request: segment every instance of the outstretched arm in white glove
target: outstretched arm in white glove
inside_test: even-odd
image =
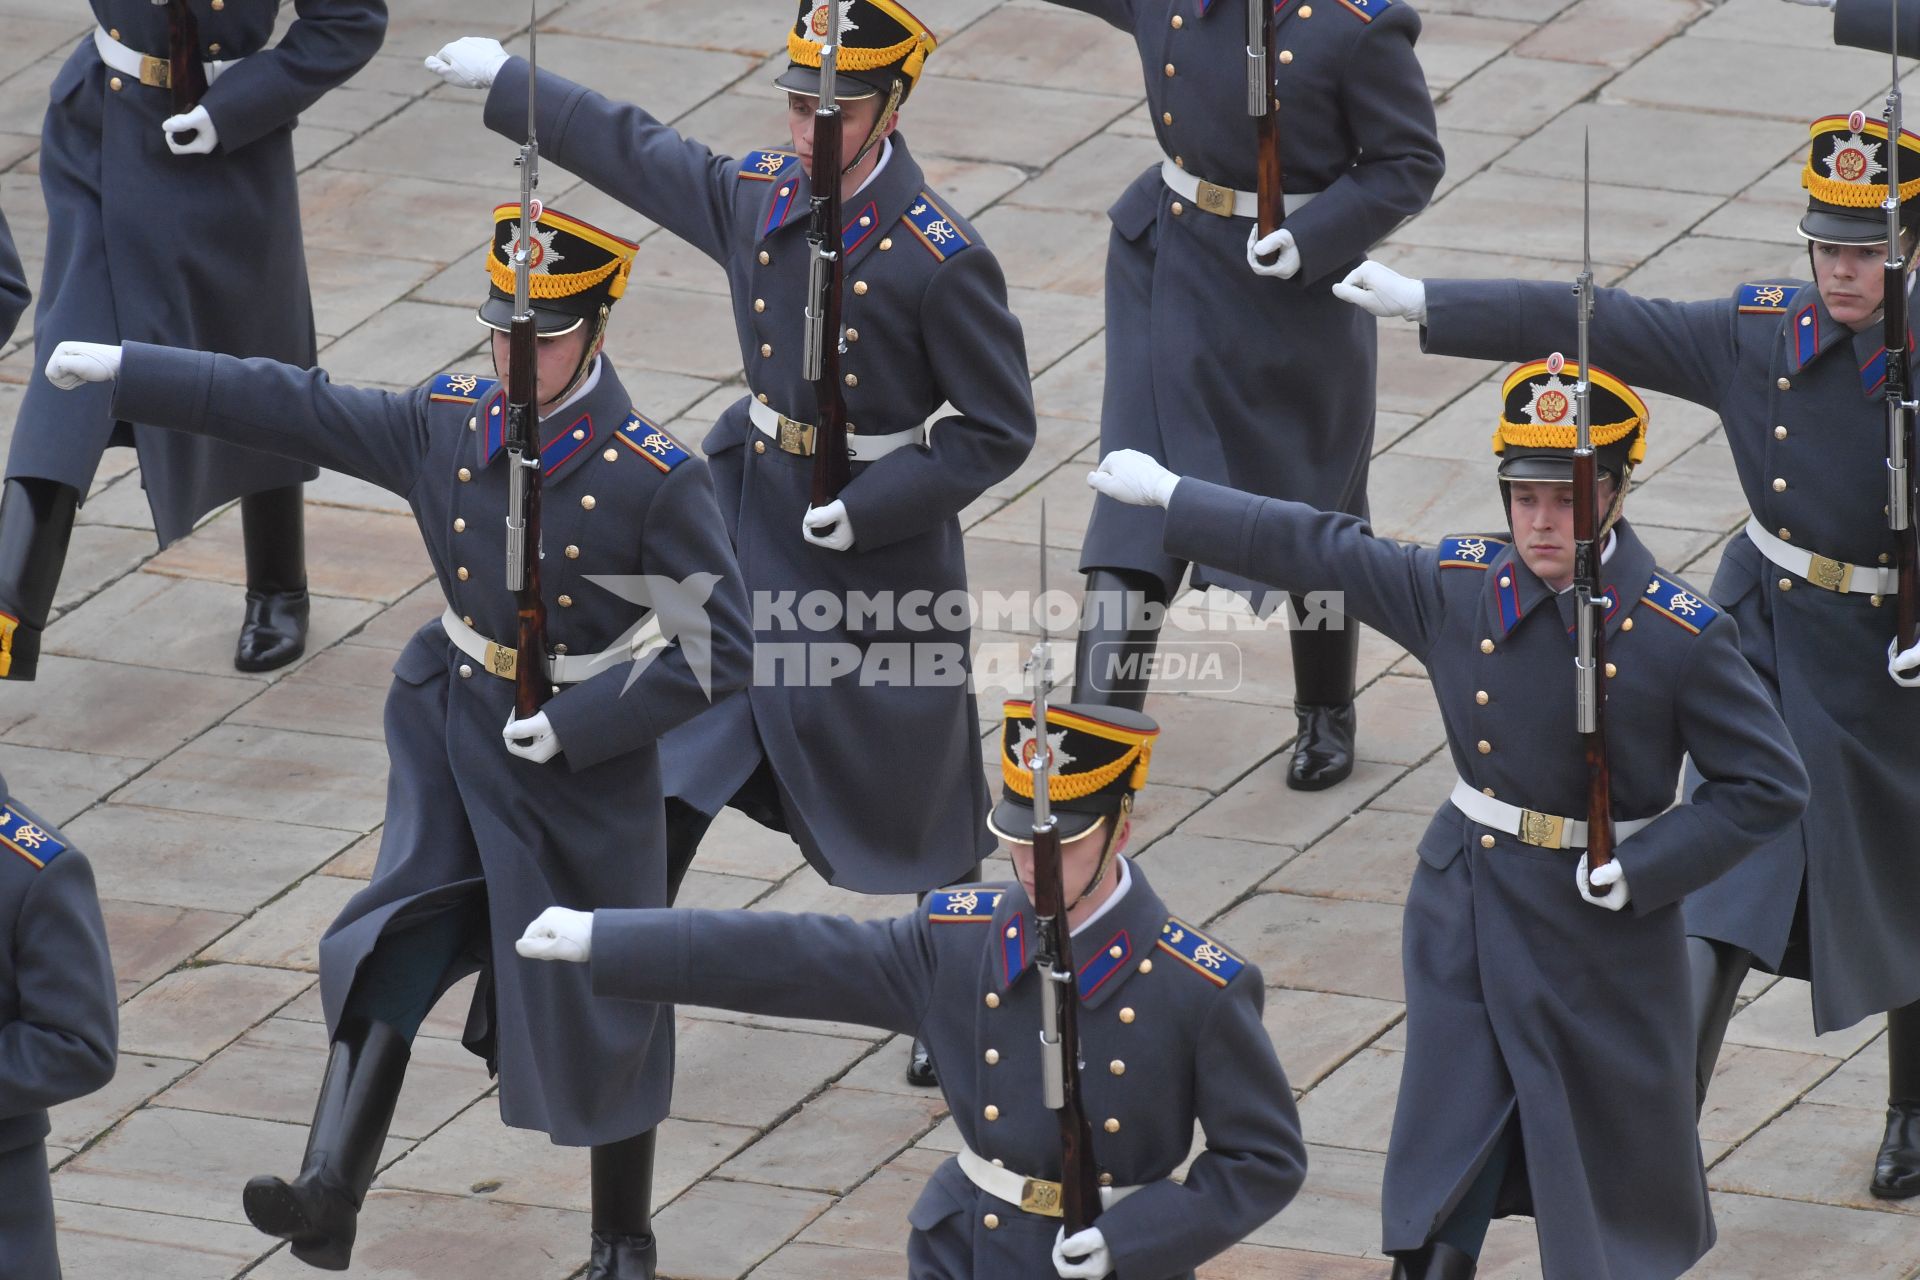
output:
[[[1114,1266],[1110,1250],[1101,1231],[1096,1227],[1086,1229],[1068,1238],[1063,1227],[1058,1230],[1052,1257],[1056,1272],[1063,1280],[1102,1280],[1113,1273]]]
[[[489,89],[508,56],[499,42],[490,38],[468,36],[458,39],[444,46],[437,54],[428,56],[424,61],[426,69],[438,75],[449,84],[466,89]]]
[[[1291,230],[1280,228],[1262,240],[1257,225],[1249,233],[1247,256],[1248,265],[1256,274],[1282,279],[1292,279],[1298,272],[1303,261]],[[1263,261],[1268,257],[1275,257],[1272,262]]]
[[[1106,496],[1131,505],[1167,507],[1180,477],[1149,456],[1136,450],[1123,449],[1108,453],[1088,476],[1089,485]]]
[[[169,149],[174,155],[210,154],[219,144],[215,125],[205,106],[196,106],[189,111],[164,119],[161,126]]]
[[[1617,857],[1589,875],[1587,855],[1583,853],[1576,870],[1576,885],[1583,899],[1589,903],[1613,911],[1620,911],[1628,904],[1630,893],[1623,868]]]
[[[508,751],[517,757],[542,764],[552,758],[562,750],[559,739],[546,714],[542,712],[523,720],[510,717],[502,733]]]
[[[44,375],[58,389],[71,390],[85,383],[107,382],[118,377],[123,354],[119,345],[64,341],[58,344],[47,362]]]
[[[590,960],[593,913],[550,906],[531,922],[515,946],[517,953],[525,959],[582,963]]]
[[[1426,319],[1426,290],[1422,281],[1403,276],[1378,262],[1369,260],[1361,263],[1342,280],[1331,287],[1335,296],[1380,318],[1402,318],[1422,324]]]
[[[1906,688],[1920,688],[1920,642],[1902,652],[1896,652],[1898,642],[1897,638],[1889,643],[1889,674],[1896,683]]]

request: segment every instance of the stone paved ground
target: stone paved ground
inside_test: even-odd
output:
[[[226,661],[239,608],[238,513],[228,510],[159,556],[129,456],[113,453],[83,514],[39,682],[0,694],[0,770],[96,860],[124,999],[122,1067],[108,1090],[55,1113],[52,1157],[69,1275],[177,1280],[308,1274],[244,1225],[237,1190],[248,1173],[294,1167],[322,1060],[314,939],[372,867],[385,775],[377,712],[394,651],[439,606],[419,542],[397,501],[335,476],[310,489],[315,605],[312,656],[271,678],[236,676]],[[1815,114],[1872,104],[1882,61],[1829,48],[1824,17],[1770,0],[1428,0],[1422,53],[1437,98],[1450,167],[1441,199],[1379,252],[1419,274],[1569,276],[1577,249],[1579,139],[1592,131],[1599,274],[1642,291],[1692,297],[1805,265],[1791,232],[1802,125]],[[1166,733],[1144,813],[1145,862],[1170,900],[1265,968],[1271,1025],[1313,1141],[1311,1182],[1295,1207],[1204,1272],[1211,1277],[1382,1277],[1375,1206],[1402,1041],[1397,925],[1416,832],[1449,783],[1439,724],[1416,666],[1376,637],[1365,649],[1360,769],[1331,794],[1297,797],[1279,785],[1291,728],[1287,647],[1277,635],[1250,644],[1245,679],[1233,692],[1155,698]],[[1034,458],[969,512],[971,569],[981,588],[1028,587],[1041,501],[1050,503],[1055,582],[1069,582],[1099,410],[1104,205],[1153,155],[1130,43],[1088,19],[1029,0],[943,0],[927,9],[948,40],[914,106],[911,132],[934,177],[1001,251],[1028,331],[1043,425]],[[659,1221],[667,1275],[780,1279],[899,1275],[906,1204],[954,1138],[936,1101],[899,1081],[905,1046],[862,1030],[684,1011],[675,1112],[663,1131]],[[403,0],[377,62],[315,109],[297,135],[323,361],[340,381],[400,387],[478,359],[473,306],[488,206],[511,191],[510,148],[481,129],[476,97],[437,88],[418,61],[454,35],[522,31],[522,0]],[[1813,1038],[1804,986],[1752,982],[1701,1125],[1723,1242],[1695,1275],[1911,1277],[1920,1266],[1920,1204],[1880,1205],[1864,1193],[1883,1108],[1884,1051],[1875,1026]],[[587,1232],[585,1158],[499,1124],[485,1072],[458,1047],[458,1001],[449,1000],[421,1038],[352,1274],[392,1278],[572,1276]],[[784,6],[771,0],[542,0],[544,63],[645,103],[697,135],[734,150],[782,137],[778,103],[764,88]],[[1411,329],[1387,327],[1373,504],[1385,533],[1422,539],[1498,523],[1486,462],[1493,366],[1418,357]],[[614,350],[641,403],[691,442],[740,387],[721,276],[679,244],[648,235]],[[1713,417],[1656,396],[1656,434],[1635,514],[1663,560],[1704,584],[1743,506]],[[45,227],[34,171],[38,120],[53,71],[88,23],[78,1],[0,0],[0,196],[36,281]],[[693,902],[877,913],[900,906],[826,891],[783,843],[730,820],[718,828],[691,883]],[[550,168],[545,193],[566,208],[639,237],[654,229]],[[1496,1226],[1484,1275],[1537,1275],[1530,1229]],[[0,357],[0,421],[10,422],[33,351],[19,344]]]

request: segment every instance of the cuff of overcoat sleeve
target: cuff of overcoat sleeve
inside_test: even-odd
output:
[[[215,358],[212,353],[177,349],[130,341],[121,345],[121,367],[114,384],[113,411],[115,419],[167,427],[192,427],[202,420],[208,403]]]
[[[1248,509],[1244,494],[1204,480],[1184,476],[1175,486],[1167,506],[1163,537],[1164,552],[1177,559],[1226,567],[1238,563],[1245,535]]]
[[[685,912],[648,908],[595,911],[589,962],[591,989],[598,996],[671,1003],[673,994],[684,988],[689,965],[691,917]]]

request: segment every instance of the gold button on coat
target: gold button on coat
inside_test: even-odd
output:
[[[584,495],[581,499],[581,505],[583,509],[590,511],[594,509],[596,505],[596,500],[594,496],[590,494]]]
[[[1110,1117],[1104,1122],[1103,1127],[1106,1132],[1110,1134],[1119,1132],[1122,1123],[1116,1118]]]
[[[1482,847],[1492,849],[1496,843],[1495,837],[1490,834],[1484,834],[1481,838]]]
[[[857,387],[859,384],[859,380],[856,374],[850,373],[844,375],[844,383],[849,387]]]
[[[773,354],[773,350],[770,344],[762,344],[760,348],[760,353],[763,358],[769,357]]]
[[[1116,1059],[1109,1063],[1110,1073],[1115,1076],[1119,1076],[1124,1075],[1126,1068],[1124,1061]]]
[[[1781,391],[1789,390],[1791,386],[1790,380],[1787,377],[1783,376],[1777,379],[1776,385]]]
[[[558,604],[563,608],[570,608],[573,603],[572,596],[563,594],[558,597]]]
[[[215,55],[219,54],[222,47],[219,42],[214,42],[209,44],[209,53]]]
[[[767,446],[763,440],[756,440],[753,445],[754,452],[757,454],[764,454]]]
[[[608,448],[603,453],[603,460],[610,462],[616,461],[618,456],[617,452],[612,448]]]
[[[752,305],[756,313],[763,313],[766,309],[766,304],[764,299],[756,299]]]
[[[1787,490],[1787,481],[1783,478],[1775,478],[1772,482],[1772,487],[1775,492],[1781,492]]]
[[[1610,678],[1617,676],[1618,669],[1616,663],[1608,662],[1605,666],[1606,675]]]
[[[120,77],[115,76],[109,79],[109,85],[110,89],[117,92],[122,89],[123,83]]]
[[[453,524],[453,528],[456,533],[465,531],[466,525],[464,518],[456,518]]]
[[[1629,617],[1622,622],[1621,627],[1622,631],[1631,631],[1634,627],[1634,620]]]
[[[1153,963],[1151,959],[1143,959],[1140,963],[1138,971],[1142,974],[1150,974],[1153,969]]]
[[[1118,959],[1123,958],[1124,952],[1122,947],[1117,945],[1110,948],[1108,953],[1111,958]]]
[[[1784,439],[1788,437],[1788,429],[1783,425],[1777,425],[1774,429],[1774,434],[1776,439]]]
[[[987,1104],[982,1112],[987,1121],[995,1121],[999,1118],[1000,1112],[998,1106],[991,1104]]]
[[[771,260],[770,255],[767,251],[763,250],[758,255],[758,260],[761,265],[769,265]]]
[[[1483,654],[1490,654],[1495,650],[1494,642],[1490,639],[1483,639],[1480,644],[1480,649]]]
[[[580,554],[580,548],[576,545],[568,545],[565,549],[565,556],[569,559],[577,559]]]
[[[1783,527],[1778,531],[1780,538],[1784,541],[1791,541],[1792,534],[1790,529]]]
[[[1000,1220],[997,1214],[989,1213],[983,1217],[983,1224],[986,1229],[991,1230],[996,1230],[1000,1224]]]
[[[1174,216],[1181,216],[1184,212],[1184,205],[1179,201],[1174,201],[1171,206],[1171,211]]]
[[[1170,126],[1173,122],[1173,117],[1171,112],[1163,112],[1162,119],[1163,124]]]
[[[1018,937],[1018,926],[1009,926],[1005,932],[1005,936],[1009,939],[1014,939]]]
[[[457,568],[457,578],[462,581],[466,581],[470,578],[469,570],[464,566]]]
[[[893,241],[891,237],[883,237],[879,244],[878,248],[883,252],[890,251],[893,246]]]
[[[988,1065],[995,1065],[999,1062],[1000,1058],[999,1052],[995,1048],[990,1048],[985,1051],[985,1060]]]
[[[468,482],[471,478],[471,471],[465,467],[461,467],[457,473],[458,479],[462,482]]]
[[[869,289],[868,284],[864,281],[856,281],[853,287],[854,293],[858,296],[865,296]]]
[[[1490,754],[1492,750],[1492,746],[1490,742],[1486,740],[1480,740],[1477,744],[1477,749],[1479,753],[1484,755]]]
[[[1512,581],[1510,575],[1503,575],[1499,580],[1499,585],[1504,588],[1511,586]]]
[[[1791,578],[1783,577],[1778,580],[1778,586],[1780,590],[1784,592],[1792,589],[1793,584]]]
[[[468,664],[463,663],[459,668],[459,673],[462,678],[470,678],[472,674],[472,667]]]
[[[1489,695],[1486,691],[1482,690],[1476,692],[1475,698],[1477,703],[1481,705],[1486,705],[1489,701]]]
[[[1291,50],[1281,50],[1279,54],[1279,60],[1282,65],[1289,65],[1293,60],[1293,54]]]
[[[998,1008],[1000,1004],[1000,998],[997,993],[989,992],[984,998],[985,1003],[988,1008],[993,1009]]]
[[[1124,1007],[1119,1012],[1119,1020],[1124,1024],[1130,1024],[1134,1022],[1136,1017],[1135,1012],[1131,1007]]]
[[[1164,68],[1164,76],[1171,78],[1176,74],[1176,70],[1175,65],[1171,63],[1167,63]]]
[[[1311,5],[1303,5],[1298,11],[1298,16],[1302,19],[1310,19],[1313,15],[1313,10]]]
[[[846,339],[850,344],[859,341],[859,333],[857,329],[851,328],[844,329]]]
[[[1174,15],[1171,20],[1172,27],[1177,30],[1182,28],[1184,24],[1184,18],[1180,15]]]

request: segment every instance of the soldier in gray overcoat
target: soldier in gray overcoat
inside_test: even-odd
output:
[[[265,671],[293,662],[303,650],[308,613],[300,484],[317,473],[304,463],[114,418],[107,388],[58,397],[39,372],[55,343],[144,341],[312,365],[316,348],[301,232],[291,133],[300,113],[357,72],[378,50],[386,28],[386,0],[298,0],[283,38],[269,48],[280,6],[212,0],[90,0],[97,25],[55,74],[38,165],[49,218],[46,260],[35,327],[37,359],[14,430],[0,517],[0,678],[32,679],[75,518],[107,446],[135,446],[160,545],[184,536],[206,512],[241,497],[248,597],[234,662],[241,671]],[[205,76],[205,96],[191,102],[193,73]]]
[[[0,778],[0,1190],[0,1274],[11,1280],[61,1280],[45,1139],[50,1130],[48,1109],[99,1090],[112,1079],[117,1063],[117,990],[93,874],[86,858],[57,831],[11,797]]]
[[[1134,795],[1145,783],[1157,726],[1143,714],[1115,708],[1056,705],[1047,717],[1055,770],[1049,783],[1078,978],[1081,1093],[1104,1201],[1093,1228],[1067,1238],[1058,1211],[1062,1162],[1058,1122],[1042,1093],[1041,982],[1033,973],[1033,782],[1025,757],[1036,732],[1030,702],[1007,703],[1000,746],[1006,789],[989,819],[1014,864],[1018,883],[973,885],[931,894],[919,911],[881,922],[767,912],[550,910],[533,923],[519,950],[533,959],[586,961],[601,996],[707,1005],[784,1017],[850,1020],[928,1039],[944,1067],[939,1078],[963,1148],[935,1171],[912,1208],[904,1272],[916,1280],[1029,1280],[1050,1274],[1094,1280],[1116,1273],[1132,1280],[1191,1280],[1195,1268],[1282,1211],[1301,1186],[1307,1163],[1292,1093],[1261,1019],[1263,987],[1259,969],[1167,910],[1139,865],[1123,857]],[[1206,1143],[1180,1182],[1171,1177],[1187,1158],[1197,1123]]]
[[[1340,588],[1351,614],[1406,648],[1428,668],[1457,781],[1422,837],[1402,924],[1408,1043],[1383,1184],[1383,1243],[1401,1280],[1455,1280],[1472,1275],[1491,1215],[1533,1214],[1547,1280],[1663,1280],[1683,1274],[1713,1245],[1714,1233],[1694,1114],[1694,1045],[1681,900],[1791,825],[1806,804],[1807,780],[1765,687],[1741,656],[1735,622],[1660,568],[1620,512],[1645,440],[1647,408],[1630,386],[1593,369],[1592,425],[1600,472],[1600,595],[1613,603],[1605,624],[1605,705],[1615,858],[1590,875],[1586,858],[1589,772],[1575,723],[1572,466],[1574,381],[1583,371],[1537,360],[1507,377],[1495,443],[1509,534],[1454,536],[1429,549],[1377,539],[1361,519],[1176,477],[1141,453],[1109,454],[1091,481],[1116,499],[1165,506],[1168,551],[1297,590]],[[1684,804],[1670,808],[1685,756],[1705,780]]]
[[[703,464],[638,411],[600,347],[611,306],[624,290],[636,246],[550,208],[536,222],[543,525],[541,579],[551,654],[541,655],[556,691],[539,716],[515,720],[517,598],[506,587],[503,524],[509,505],[502,387],[491,378],[451,373],[405,395],[332,386],[323,371],[143,345],[61,344],[47,372],[59,384],[116,376],[114,411],[146,422],[260,448],[341,471],[407,497],[447,601],[443,617],[424,626],[398,655],[384,720],[392,771],[380,851],[371,882],[347,904],[320,942],[321,993],[333,1044],[300,1176],[254,1178],[245,1193],[248,1217],[315,1267],[344,1269],[416,1030],[440,995],[464,975],[481,972],[465,1039],[498,1072],[502,1120],[593,1151],[592,1280],[633,1280],[654,1274],[649,1202],[655,1126],[668,1114],[672,1064],[672,1010],[595,1003],[583,974],[522,966],[510,950],[527,923],[546,905],[649,907],[667,900],[659,741],[668,730],[746,684],[751,664],[745,597]],[[484,323],[503,330],[513,313],[508,254],[518,234],[519,204],[498,208]],[[679,584],[696,608],[634,588],[642,579]],[[648,648],[648,622],[661,622],[670,647]],[[507,337],[495,332],[495,368],[505,366]]]
[[[1811,197],[1802,223],[1814,279],[1742,283],[1730,296],[1684,304],[1600,290],[1593,320],[1592,348],[1636,382],[1717,410],[1752,516],[1724,552],[1711,597],[1739,620],[1743,652],[1765,680],[1815,781],[1805,818],[1686,903],[1688,933],[1694,937],[1700,1095],[1703,1099],[1747,967],[1811,980],[1814,1030],[1831,1032],[1887,1010],[1892,1079],[1887,1130],[1870,1187],[1883,1198],[1920,1195],[1920,788],[1920,693],[1911,677],[1889,676],[1895,542],[1886,519],[1885,357],[1880,303],[1886,237],[1883,122],[1844,113],[1816,121],[1803,181]],[[1371,262],[1355,274],[1354,298],[1384,314],[1424,315],[1428,351],[1497,359],[1540,344],[1574,342],[1575,309],[1564,284],[1487,281],[1408,281]],[[1920,175],[1920,140],[1908,134],[1901,150],[1902,175]],[[1920,203],[1903,181],[1905,236],[1920,225]]]
[[[1909,3],[1896,10],[1895,0],[1786,0],[1803,6],[1828,9],[1833,12],[1833,38],[1835,44],[1887,52],[1893,36],[1893,17],[1897,11],[1900,17],[1899,54],[1908,57],[1920,57],[1920,6]]]
[[[835,885],[867,893],[925,891],[967,876],[991,847],[966,620],[905,601],[915,591],[934,601],[963,599],[967,582],[958,512],[1024,461],[1037,432],[1024,346],[997,260],[947,198],[933,191],[894,123],[935,39],[898,4],[850,0],[840,67],[850,164],[845,196],[845,397],[854,437],[853,481],[840,496],[842,518],[809,521],[813,390],[803,371],[810,152],[766,150],[731,159],[677,133],[637,106],[620,104],[544,70],[538,76],[538,129],[545,154],[713,258],[728,274],[749,393],[725,410],[702,444],[756,611],[757,672],[752,688],[676,733],[665,776],[679,870],[716,814],[730,803],[793,837],[815,868]],[[446,47],[434,60],[453,83],[488,87],[487,126],[518,140],[526,130],[529,66],[491,41],[468,39]],[[808,148],[826,5],[804,0],[787,44],[794,62],[779,77]],[[830,606],[846,606],[856,592],[889,599],[876,615],[812,620],[795,603],[810,595]],[[829,662],[850,656],[856,669],[835,674]],[[854,127],[880,108],[870,131]],[[930,422],[944,402],[954,412]]]
[[[1165,160],[1137,177],[1113,206],[1106,286],[1106,379],[1101,432],[1102,451],[1136,448],[1184,474],[1325,509],[1364,515],[1375,411],[1376,337],[1372,318],[1350,314],[1327,291],[1372,245],[1426,206],[1444,170],[1432,103],[1414,47],[1422,24],[1406,0],[1278,0],[1274,75],[1287,209],[1277,263],[1262,266],[1251,250],[1258,150],[1247,102],[1247,0],[1057,0],[1133,34],[1143,63],[1148,112]],[[1076,699],[1140,707],[1148,685],[1145,670],[1112,665],[1151,657],[1158,623],[1142,609],[1172,599],[1188,566],[1164,551],[1159,513],[1097,499],[1080,558],[1088,587],[1076,676]],[[1291,631],[1298,728],[1287,785],[1312,791],[1336,784],[1352,771],[1358,633],[1337,611]],[[1264,609],[1268,589],[1218,566],[1195,564],[1192,581],[1245,592]]]

